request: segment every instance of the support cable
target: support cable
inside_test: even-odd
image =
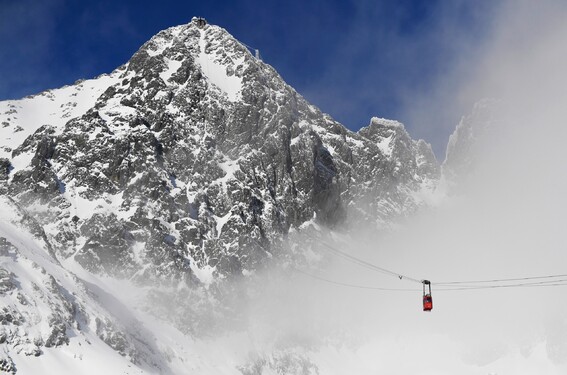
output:
[[[302,270],[298,269],[294,269],[294,271],[320,281],[335,285],[352,288],[363,289],[376,290],[385,291],[408,292],[415,292],[420,290],[415,288],[414,289],[406,288],[387,288],[381,287],[360,285],[340,282],[332,280],[312,274]]]
[[[474,290],[491,289],[506,288],[529,287],[546,287],[567,286],[567,279],[561,279],[557,280],[538,282],[519,283],[511,284],[507,284],[485,285],[464,285],[452,287],[441,287],[436,289],[436,291],[451,291]]]
[[[431,285],[436,285],[436,291],[450,291],[473,290],[524,287],[548,287],[567,286],[567,274],[559,274],[555,275],[534,276],[526,277],[478,280],[431,282]],[[421,284],[427,280],[421,280],[399,273],[389,270],[348,254],[324,242],[321,243],[335,255],[341,258],[368,269],[373,270],[391,276]],[[337,285],[356,288],[396,291],[414,291],[411,289],[404,289],[386,288],[351,284],[339,282],[327,279],[298,270],[300,272],[313,278]]]
[[[354,263],[369,269],[385,274],[399,278],[401,280],[403,279],[417,283],[422,284],[424,280],[419,280],[415,278],[404,275],[378,266],[348,254],[324,242],[322,242],[323,245],[336,255]]]
[[[532,277],[514,278],[502,279],[482,280],[460,281],[452,281],[436,282],[435,285],[446,285],[467,284],[490,283],[507,282],[519,281],[534,280],[545,279],[558,278],[562,278],[567,277],[567,274],[561,274],[559,275],[536,276]]]
[[[567,286],[567,279],[563,279],[561,280],[529,283],[494,285],[472,286],[444,287],[436,288],[436,292],[457,291],[461,291],[482,290],[487,289],[510,288],[548,287]],[[375,286],[346,283],[341,282],[318,276],[300,269],[293,269],[298,273],[302,274],[311,278],[334,285],[345,287],[360,289],[384,291],[403,292],[415,292],[420,290],[418,289],[402,288],[388,288]]]

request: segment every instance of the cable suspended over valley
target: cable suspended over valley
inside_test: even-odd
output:
[[[424,280],[421,280],[404,275],[378,266],[348,254],[324,242],[322,244],[335,255],[351,262],[359,265],[365,268],[375,271],[388,275],[396,277],[401,280],[406,280],[417,283],[422,284]]]
[[[353,284],[346,283],[335,281],[316,275],[310,273],[299,269],[295,269],[295,271],[302,274],[317,280],[321,281],[335,285],[340,286],[352,288],[363,289],[377,290],[384,291],[407,292],[416,292],[417,288],[410,289],[408,288],[389,288],[373,286],[368,286]]]
[[[550,287],[567,286],[567,274],[562,274],[535,276],[512,278],[487,279],[481,280],[431,282],[427,280],[422,280],[399,273],[374,264],[349,254],[330,245],[328,243],[322,242],[325,248],[332,254],[342,259],[358,265],[364,268],[403,280],[421,284],[436,285],[435,291],[457,291],[508,288],[541,287]],[[354,288],[374,290],[407,292],[410,291],[414,292],[418,289],[398,288],[388,288],[376,286],[354,284],[336,281],[313,274],[304,270],[295,269],[300,273],[320,281],[339,286]]]

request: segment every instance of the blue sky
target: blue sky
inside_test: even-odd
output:
[[[465,108],[443,111],[439,104],[423,100],[436,95],[435,91],[455,88],[445,81],[487,38],[498,1],[483,0],[469,1],[370,0],[286,1],[247,0],[237,1],[215,0],[202,1],[144,0],[133,1],[39,0],[0,0],[0,100],[17,98],[109,72],[126,61],[145,41],[164,28],[189,22],[193,16],[203,16],[211,23],[222,26],[240,40],[260,50],[264,61],[274,66],[287,81],[310,101],[352,130],[368,125],[371,116],[385,117],[403,121],[413,138],[423,138],[433,144],[438,157],[442,159],[448,136]],[[427,119],[420,115],[426,106],[431,106]]]

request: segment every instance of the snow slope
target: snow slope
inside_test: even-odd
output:
[[[17,100],[0,101],[0,137],[3,141],[0,150],[0,158],[11,158],[11,151],[23,143],[25,139],[36,131],[40,126],[51,125],[59,135],[68,120],[83,115],[86,111],[94,106],[95,102],[106,89],[118,81],[119,71],[111,75],[102,75],[94,79],[80,81],[70,86],[46,91],[36,95]]]

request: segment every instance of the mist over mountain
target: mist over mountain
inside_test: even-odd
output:
[[[392,328],[374,319],[373,310],[393,322],[398,310],[369,300],[359,291],[348,292],[324,282],[351,283],[370,285],[376,281],[341,264],[324,248],[330,244],[359,257],[404,270],[417,277],[428,277],[419,263],[438,276],[455,277],[427,262],[447,254],[447,250],[432,250],[438,235],[449,241],[463,228],[450,220],[464,212],[481,219],[478,202],[488,202],[507,213],[516,200],[502,201],[503,191],[485,195],[478,189],[496,169],[491,166],[509,166],[506,158],[487,159],[487,155],[497,155],[502,135],[513,134],[507,102],[489,99],[479,101],[451,135],[445,160],[438,163],[427,141],[412,139],[401,122],[375,117],[358,132],[352,132],[311,104],[284,81],[275,70],[222,28],[195,17],[190,23],[163,30],[143,45],[127,63],[108,74],[22,99],[0,102],[0,298],[3,304],[0,313],[0,370],[9,373],[26,373],[253,374],[287,374],[368,373],[380,367],[366,366],[367,339],[397,337]],[[413,309],[409,299],[395,297],[399,309]],[[470,362],[490,361],[490,356],[481,353]],[[566,347],[559,343],[549,350],[562,353]],[[387,287],[400,280],[379,281]],[[420,285],[411,300],[420,299]],[[398,315],[405,322],[408,312]]]

